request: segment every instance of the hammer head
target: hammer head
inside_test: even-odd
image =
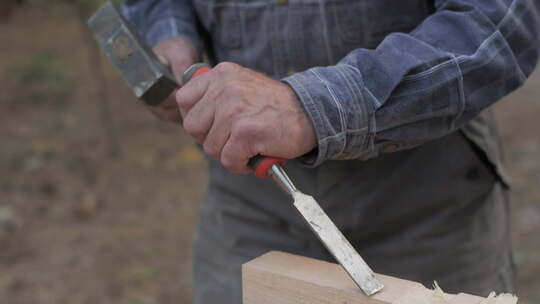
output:
[[[162,102],[179,87],[172,74],[168,68],[160,62],[152,50],[144,41],[138,33],[120,13],[116,7],[111,1],[108,1],[89,19],[88,24],[102,50],[107,56],[133,91],[135,96],[146,103],[153,106],[158,105]]]

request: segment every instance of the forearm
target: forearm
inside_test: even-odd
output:
[[[452,132],[462,126],[484,109],[523,84],[536,65],[540,47],[539,23],[540,7],[536,0],[495,1],[489,0],[479,0],[471,1],[450,0],[436,2],[437,11],[429,17],[415,30],[409,34],[395,33],[388,36],[375,50],[359,49],[352,52],[335,66],[311,69],[284,79],[294,89],[301,100],[315,127],[318,141],[317,157],[309,164],[317,165],[328,159],[369,159],[386,152],[391,152],[414,147]]]
[[[202,53],[203,45],[197,24],[196,15],[191,0],[126,0],[122,8],[122,11],[125,17],[134,25],[149,44],[150,46],[154,47],[160,42],[168,39],[177,37],[189,39],[200,55]]]

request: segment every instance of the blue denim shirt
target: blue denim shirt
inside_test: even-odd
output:
[[[137,27],[152,46],[170,37],[190,38],[200,52],[207,50],[215,61],[233,61],[283,80],[295,90],[316,129],[319,149],[305,160],[309,166],[317,166],[327,160],[359,159],[366,160],[384,153],[412,148],[434,139],[442,137],[462,127],[486,108],[523,84],[537,63],[540,47],[540,1],[536,0],[393,0],[128,0],[124,6],[124,13]]]

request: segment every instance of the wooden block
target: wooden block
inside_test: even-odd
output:
[[[242,270],[243,274],[243,292],[244,304],[350,304],[384,304],[393,303],[407,293],[417,293],[426,288],[418,283],[382,275],[376,275],[386,287],[382,291],[371,297],[366,297],[339,265],[313,259],[293,255],[281,252],[271,252],[244,265]]]
[[[383,290],[370,297],[365,296],[343,269],[339,265],[313,259],[280,252],[271,252],[243,265],[242,269],[243,281],[243,304],[250,304],[488,304],[515,304],[517,299],[510,295],[503,295],[495,302],[479,297],[467,294],[452,295],[443,293],[439,288],[434,290],[428,289],[419,283],[388,276],[376,274],[378,278],[385,286]]]

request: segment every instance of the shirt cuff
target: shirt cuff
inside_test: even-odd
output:
[[[374,157],[373,137],[370,131],[370,122],[373,118],[370,100],[365,100],[371,98],[364,88],[362,79],[357,69],[347,65],[339,65],[335,66],[314,68],[287,77],[281,80],[289,85],[296,93],[312,123],[316,133],[318,145],[317,149],[298,159],[303,165],[310,167],[318,166],[327,160],[368,159]]]

